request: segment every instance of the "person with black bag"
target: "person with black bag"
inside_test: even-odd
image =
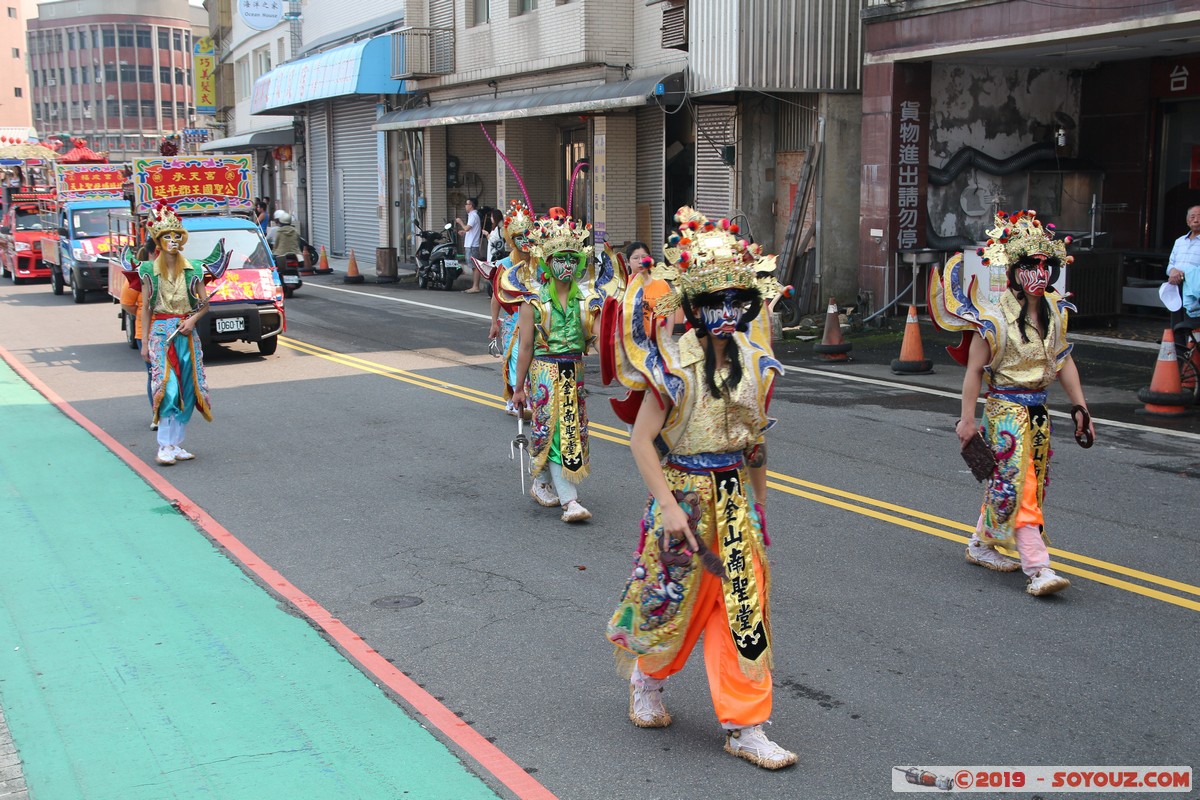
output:
[[[1050,568],[1043,511],[1051,451],[1047,388],[1057,378],[1070,398],[1076,440],[1082,447],[1091,447],[1095,435],[1078,372],[1066,336],[1068,313],[1076,308],[1051,288],[1061,268],[1072,260],[1065,252],[1071,238],[1055,239],[1052,225],[1044,225],[1031,210],[997,214],[985,248],[979,250],[984,265],[1004,266],[1008,283],[997,304],[983,303],[974,284],[970,294],[964,289],[962,254],[951,260],[940,274],[933,270],[930,283],[930,309],[935,322],[941,329],[961,331],[965,338],[951,353],[965,367],[960,416],[954,428],[965,459],[978,479],[987,481],[981,513],[966,550],[966,561],[999,572],[1023,571],[1028,577],[1026,591],[1033,596],[1051,595],[1068,587],[1070,581]],[[986,379],[987,387],[982,430],[975,421],[977,400]],[[1015,560],[997,551],[997,545],[1016,549],[1020,558]]]

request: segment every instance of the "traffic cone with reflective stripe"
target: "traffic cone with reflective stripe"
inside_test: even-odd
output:
[[[1182,390],[1173,331],[1168,327],[1164,332],[1150,386],[1138,391],[1138,398],[1145,404],[1143,409],[1138,409],[1136,413],[1143,413],[1157,416],[1174,417],[1188,413],[1188,406],[1193,400],[1191,393]]]
[[[817,355],[817,359],[825,362],[834,363],[848,362],[850,358],[848,354],[852,348],[851,344],[844,341],[841,331],[841,327],[835,298],[831,296],[828,307],[822,342],[814,346],[814,351]]]
[[[897,374],[918,374],[929,373],[933,371],[932,362],[924,357],[916,306],[910,305],[908,311],[899,360],[895,358],[891,363],[891,370]]]
[[[329,265],[324,245],[321,246],[319,261],[314,273],[323,275],[326,274],[331,274],[333,271]]]
[[[301,259],[300,274],[305,276],[315,274],[307,248],[302,248]]]
[[[351,284],[363,283],[365,278],[360,274],[353,249],[349,250],[349,257],[347,273],[344,277],[344,283]]]

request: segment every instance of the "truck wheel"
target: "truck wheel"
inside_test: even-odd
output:
[[[136,319],[126,312],[122,311],[123,316],[124,314],[123,326],[125,330],[126,340],[130,349],[137,349],[136,338]]]
[[[260,339],[257,344],[260,354],[264,356],[270,356],[276,352],[278,345],[278,336],[273,336],[266,339]]]
[[[285,298],[290,298],[294,296],[294,288],[285,285],[283,289],[284,294]]]
[[[71,290],[73,299],[76,304],[81,304],[86,302],[86,292],[77,280],[72,280]]]
[[[64,292],[63,278],[60,272],[52,271],[51,274],[51,286],[53,294],[58,295],[62,295]]]

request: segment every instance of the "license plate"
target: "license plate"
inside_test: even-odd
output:
[[[238,332],[245,330],[245,322],[244,318],[238,317],[236,318],[220,318],[215,321],[215,329],[217,333]]]
[[[291,285],[292,284],[300,284],[300,277],[291,275],[283,275],[282,280],[283,284]]]

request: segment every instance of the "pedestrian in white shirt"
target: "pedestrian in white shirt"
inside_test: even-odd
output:
[[[478,203],[476,198],[472,197],[465,200],[466,222],[461,218],[455,218],[459,231],[464,237],[464,248],[466,261],[468,265],[472,264],[471,259],[478,258],[482,227],[480,217],[477,210]],[[477,293],[481,291],[479,286],[481,275],[477,270],[471,269],[472,277],[472,286],[464,291],[468,293]]]

